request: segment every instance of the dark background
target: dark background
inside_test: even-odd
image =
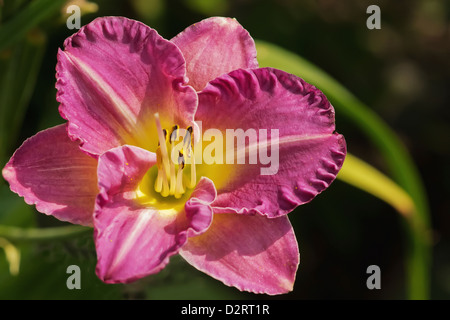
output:
[[[411,153],[425,185],[432,215],[433,239],[433,255],[431,299],[450,299],[450,199],[450,95],[449,24],[450,2],[434,0],[414,1],[309,0],[301,1],[238,0],[150,1],[109,1],[101,0],[98,13],[83,16],[82,25],[98,16],[119,15],[137,19],[156,29],[164,37],[169,39],[188,26],[212,15],[235,17],[254,38],[271,42],[300,55],[314,63],[336,79],[383,118],[399,136]],[[294,291],[286,295],[272,297],[242,293],[202,274],[176,256],[161,273],[128,285],[105,285],[96,278],[94,271],[96,258],[91,236],[78,237],[72,240],[21,245],[23,261],[20,276],[8,276],[6,262],[0,252],[0,298],[4,298],[189,299],[405,299],[405,241],[400,217],[394,209],[374,197],[337,180],[330,188],[309,204],[299,207],[289,215],[299,241],[301,260]],[[56,52],[66,37],[72,34],[65,26],[48,23],[42,27],[48,31],[49,41],[39,78],[20,133],[9,154],[26,138],[45,128],[62,123],[57,110],[55,83]],[[22,200],[10,192],[3,181],[1,192],[5,210],[0,216],[0,223],[12,222],[21,225],[56,226],[60,223],[21,204]],[[383,171],[387,167],[377,150],[351,122],[336,113],[337,131],[345,135],[349,151]],[[76,263],[82,267],[82,289],[72,293],[65,287],[65,267]],[[382,274],[381,290],[368,290],[366,286],[366,268],[373,264],[380,266]],[[381,30],[366,29],[367,7],[373,3],[381,8]]]

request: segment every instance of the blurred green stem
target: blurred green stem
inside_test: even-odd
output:
[[[271,44],[257,40],[258,59],[261,67],[274,67],[295,74],[310,83],[316,86],[325,93],[340,115],[344,115],[351,119],[373,142],[383,155],[387,162],[394,178],[399,184],[410,196],[414,202],[414,210],[406,219],[406,230],[408,247],[407,254],[407,291],[410,299],[429,299],[431,251],[429,232],[430,222],[428,205],[425,190],[413,161],[405,147],[395,134],[376,113],[360,101],[337,81],[313,64],[297,55]]]
[[[364,191],[373,195],[389,204],[407,219],[410,220],[415,209],[413,200],[408,193],[401,188],[397,184],[382,173],[373,167],[349,153],[347,153],[344,164],[339,173],[337,178]]]
[[[64,239],[88,233],[92,233],[92,228],[75,225],[71,226],[56,227],[48,228],[21,228],[17,227],[0,225],[0,238],[4,238],[10,241],[15,242],[44,241],[51,241],[59,239]]]
[[[4,250],[6,257],[6,259],[9,264],[9,266],[10,274],[15,276],[19,274],[20,262],[21,257],[20,250],[15,246],[5,239],[0,237],[0,247]]]

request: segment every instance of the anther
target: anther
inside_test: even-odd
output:
[[[167,141],[167,130],[165,129],[163,129],[164,141]],[[160,142],[158,139],[158,148],[160,146]]]
[[[180,169],[184,169],[185,163],[183,154],[180,150],[179,152],[178,161],[179,166],[183,167]]]
[[[183,149],[187,150],[187,154],[189,158],[190,155],[192,142],[192,134],[193,130],[191,126],[190,125],[187,129],[187,132],[183,140]]]
[[[179,151],[178,164],[179,164],[178,169],[176,180],[176,185],[175,194],[174,193],[175,198],[179,199],[183,193],[184,195],[185,190],[183,184],[183,170],[185,163],[183,154],[180,152]]]
[[[172,143],[172,142],[177,140],[178,138],[178,131],[179,127],[178,125],[174,125],[172,128],[172,132],[171,133],[169,142]]]

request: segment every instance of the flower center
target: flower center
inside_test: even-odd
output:
[[[154,186],[156,192],[160,193],[164,197],[171,195],[178,199],[184,194],[187,188],[194,188],[196,184],[196,175],[195,162],[193,148],[193,128],[181,129],[178,125],[174,125],[170,130],[169,135],[167,130],[162,128],[158,112],[154,114],[157,130],[159,143],[156,151],[157,159],[157,165],[158,171]]]

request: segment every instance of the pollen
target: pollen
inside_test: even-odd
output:
[[[196,175],[195,162],[193,148],[193,128],[182,129],[176,124],[168,131],[162,127],[158,112],[154,116],[158,134],[159,143],[156,151],[158,171],[154,186],[156,192],[160,193],[164,197],[173,196],[178,199],[185,193],[187,188],[191,189],[195,187],[197,178]],[[182,141],[177,143],[182,136]],[[190,168],[186,168],[188,163]]]

